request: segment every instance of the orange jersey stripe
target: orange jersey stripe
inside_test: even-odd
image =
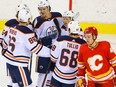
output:
[[[72,74],[68,75],[64,75],[61,73],[55,68],[54,70],[58,76],[65,78],[72,78],[78,75],[76,74],[78,73],[75,73],[71,75]]]
[[[37,51],[40,49],[41,45],[38,45],[33,51],[35,54],[36,52]]]

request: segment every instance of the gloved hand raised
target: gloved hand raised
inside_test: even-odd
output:
[[[52,38],[48,37],[43,37],[45,38],[41,38],[40,41],[42,44],[43,45],[47,47],[51,47],[52,43]]]

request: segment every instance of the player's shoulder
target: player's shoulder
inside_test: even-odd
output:
[[[63,35],[59,37],[58,37],[57,41],[64,41],[62,40],[71,41],[76,41],[74,42],[82,44],[86,43],[86,41],[80,38],[74,38],[67,35]]]
[[[42,18],[40,17],[42,16],[39,16],[35,18],[32,24],[32,25],[34,28],[38,28],[45,20]]]
[[[14,26],[20,23],[15,19],[12,19],[8,20],[5,24],[5,26],[13,27]]]
[[[82,49],[88,48],[88,44],[87,43],[83,43],[81,46]]]
[[[80,44],[85,44],[87,42],[85,40],[80,38],[81,37],[79,37],[75,39],[75,43],[76,42]]]
[[[81,44],[86,43],[83,39],[78,38],[74,38],[67,35],[61,35],[63,36],[59,36],[57,40],[58,41],[69,41],[79,43]]]
[[[104,47],[109,47],[110,46],[110,42],[106,41],[100,41],[99,44]]]
[[[59,12],[51,12],[53,18],[56,17],[62,17],[62,14]]]
[[[57,41],[69,40],[70,38],[70,37],[66,35],[62,35],[61,37],[60,35],[57,39]]]
[[[19,26],[18,24],[15,28],[21,32],[26,34],[30,33],[34,33],[33,32],[32,29],[31,31],[29,27],[25,26]]]

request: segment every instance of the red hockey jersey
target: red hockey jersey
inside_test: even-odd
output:
[[[112,78],[113,78],[114,72],[115,71],[116,73],[116,55],[111,48],[110,43],[106,41],[101,41],[100,43],[99,41],[96,47],[92,49],[90,47],[89,48],[87,44],[83,44],[80,48],[78,59],[78,75],[84,76],[85,74],[86,73],[87,73],[88,79],[89,79],[93,81],[103,81],[108,80]]]

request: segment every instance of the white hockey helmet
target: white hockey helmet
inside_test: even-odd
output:
[[[63,15],[63,17],[70,17],[72,21],[73,18],[74,20],[75,13],[71,10],[67,11],[65,11]]]
[[[22,9],[26,9],[26,10],[30,11],[29,7],[25,4],[20,4],[16,6],[18,7],[16,9],[17,13],[19,11]]]
[[[32,17],[30,11],[29,11],[25,9],[21,9],[18,14],[18,20],[22,22],[27,22],[27,24]]]
[[[80,32],[80,26],[78,21],[72,21],[68,23],[68,27],[69,33],[75,34],[79,34]]]
[[[39,0],[38,5],[38,7],[43,7],[50,6],[50,4],[48,0]]]

